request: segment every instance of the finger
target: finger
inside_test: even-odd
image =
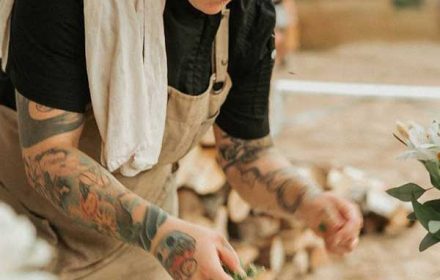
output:
[[[214,255],[208,259],[207,262],[207,266],[209,269],[209,275],[204,275],[209,277],[208,278],[208,279],[219,280],[233,280],[231,276],[230,276],[225,272],[223,268],[220,260],[220,256],[218,255],[216,256]],[[216,250],[215,246],[213,250]]]
[[[336,202],[341,215],[348,221],[352,221],[355,224],[360,228],[361,228],[363,223],[363,219],[358,206],[348,201],[344,200],[340,198],[336,198]]]
[[[339,211],[332,207],[325,206],[322,210],[320,223],[318,226],[318,230],[323,234],[330,234],[338,231],[343,227],[344,223],[345,222],[343,217],[339,212]]]
[[[336,255],[342,256],[346,254],[351,252],[353,250],[345,246],[340,243],[339,244],[332,242],[326,242],[326,247],[329,252]]]
[[[225,240],[224,239],[217,249],[219,254],[219,256],[223,264],[233,272],[237,273],[243,276],[247,275],[241,266],[240,261],[238,256],[230,244]]]

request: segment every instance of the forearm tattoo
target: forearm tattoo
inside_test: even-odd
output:
[[[266,137],[258,140],[242,140],[234,138],[224,134],[223,136],[222,143],[219,147],[219,151],[223,168],[226,173],[232,169],[238,170],[240,175],[241,184],[248,186],[251,190],[257,187],[263,187],[270,194],[274,195],[278,206],[283,210],[291,214],[295,213],[302,203],[307,195],[316,191],[317,187],[307,181],[298,174],[292,166],[289,166],[277,169],[263,169],[259,163],[262,158],[273,155],[272,151],[274,148],[273,143],[270,137]]]
[[[139,246],[150,252],[152,241],[155,237],[158,229],[167,219],[167,214],[156,206],[148,205],[144,200],[128,190],[105,169],[87,155],[74,148],[66,147],[53,147],[34,154],[23,153],[23,158],[28,181],[31,186],[58,209],[78,223],[131,244]],[[63,112],[56,117],[43,119],[33,118],[29,111],[34,108],[42,112],[50,112],[50,108],[38,106],[22,97],[17,99],[19,117],[21,142],[30,144],[29,148],[49,137],[68,132],[78,126],[78,121],[83,118],[74,113]],[[23,129],[30,129],[24,132]]]
[[[196,240],[183,232],[175,231],[166,235],[159,243],[156,250],[155,256],[172,277],[173,279],[180,280],[187,280],[192,279],[196,272],[198,267],[198,263],[194,257],[196,248]]]

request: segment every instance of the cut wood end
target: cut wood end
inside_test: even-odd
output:
[[[251,210],[251,206],[244,200],[243,200],[236,190],[232,190],[229,195],[227,204],[228,208],[229,216],[232,222],[238,223],[243,222],[249,215]]]

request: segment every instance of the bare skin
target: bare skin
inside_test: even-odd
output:
[[[328,193],[323,193],[320,187],[302,177],[288,161],[274,147],[270,136],[255,140],[244,140],[233,138],[222,131],[219,127],[214,127],[219,159],[229,182],[253,207],[279,216],[290,217],[296,217],[302,220],[319,235],[325,239],[328,249],[332,252],[339,254],[344,254],[353,250],[358,242],[358,238],[362,223],[362,217],[357,207],[350,202]]]
[[[99,164],[78,149],[78,144],[84,124],[84,115],[50,108],[33,102],[18,94],[16,95],[20,139],[22,146],[22,153],[29,184],[46,200],[53,204],[58,210],[79,224],[132,245],[140,247],[146,251],[154,254],[174,279],[203,279],[226,280],[232,279],[222,270],[222,263],[235,272],[243,274],[238,257],[224,238],[214,231],[194,225],[170,216],[164,211],[125,188],[115,177]]]
[[[201,11],[206,14],[211,15],[213,15],[219,13],[223,8],[223,7],[227,5],[231,0],[188,0],[195,8]]]
[[[303,220],[318,234],[324,238],[330,251],[339,254],[348,253],[354,249],[359,241],[358,237],[363,222],[359,209],[352,203],[328,193],[321,193],[319,188],[301,177],[284,157],[279,154],[273,146],[270,137],[248,141],[232,138],[216,126],[215,130],[217,145],[220,157],[220,161],[231,185],[253,206],[281,216],[294,216]],[[206,14],[217,14],[232,0],[188,0],[195,8]]]

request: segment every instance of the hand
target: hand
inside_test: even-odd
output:
[[[212,230],[177,219],[170,217],[160,228],[153,242],[152,252],[155,256],[169,273],[173,279],[180,280],[205,280],[209,279],[216,280],[230,280],[232,279],[224,270],[222,266],[226,266],[230,271],[238,273],[241,275],[246,275],[240,264],[239,258],[234,250],[224,237]]]
[[[359,209],[356,205],[329,192],[318,195],[310,200],[304,202],[303,206],[299,210],[300,218],[304,220],[308,226],[324,239],[328,250],[332,253],[342,255],[353,251],[359,242],[359,236],[363,223],[363,219]]]

